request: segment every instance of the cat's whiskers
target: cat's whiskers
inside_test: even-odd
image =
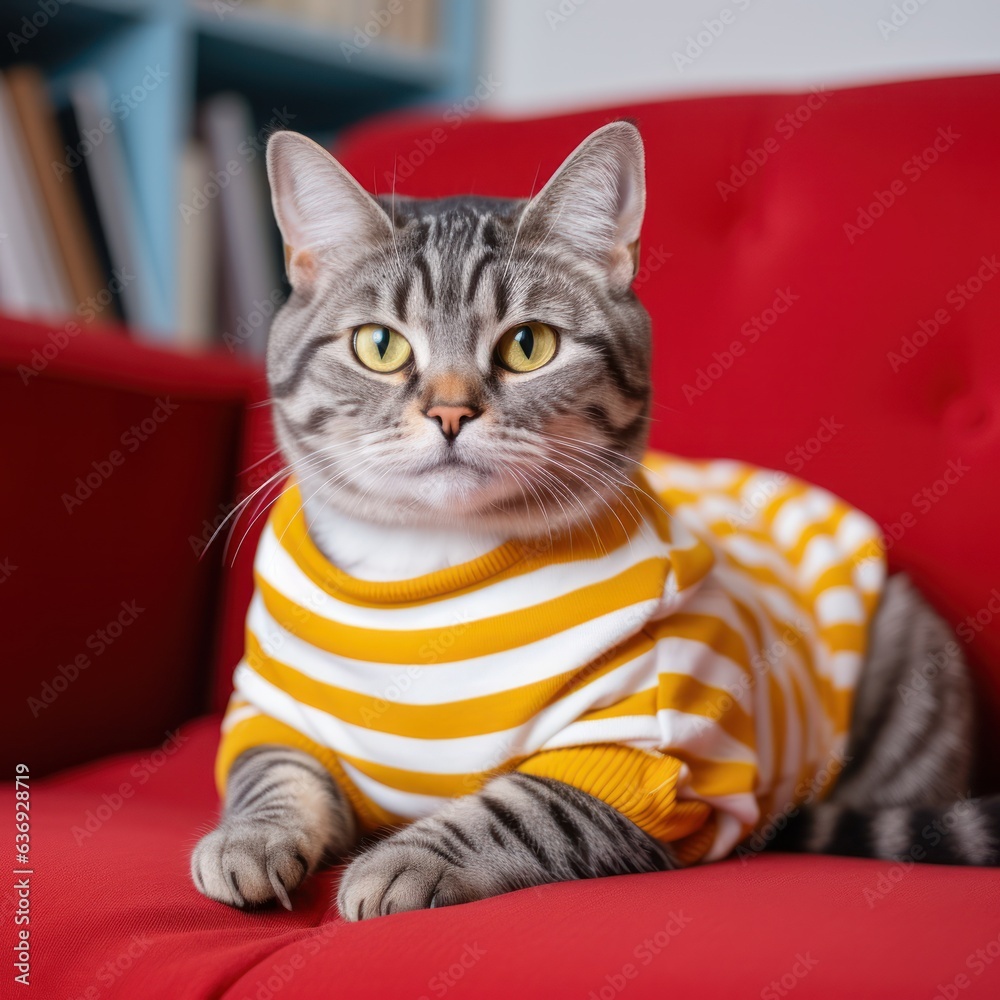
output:
[[[640,506],[635,500],[633,494],[642,491],[632,480],[621,474],[620,470],[611,463],[602,463],[604,467],[595,466],[581,458],[579,453],[554,448],[555,453],[583,468],[596,477],[610,489],[614,495],[618,496],[635,519],[637,524],[642,521],[644,516]],[[586,456],[591,459],[596,456]]]
[[[293,457],[286,468],[296,475],[301,494],[307,484],[314,480],[318,475],[323,475],[346,458],[369,449],[368,444],[362,444],[344,451],[339,444],[335,447],[328,446]],[[241,545],[262,513],[267,511],[268,505],[259,506],[241,540]],[[362,434],[346,439],[343,443],[350,444],[362,440],[366,435]],[[285,450],[294,451],[294,447],[291,442]],[[336,480],[336,475],[329,482]]]
[[[234,518],[238,519],[247,505],[259,494],[273,484],[277,480],[291,473],[292,469],[292,463],[288,463],[273,474],[262,484],[245,497],[237,502],[233,506],[213,532],[198,559],[203,558],[204,554],[213,543],[216,538],[229,521]]]
[[[588,478],[577,470],[565,465],[554,458],[550,452],[547,456],[547,463],[561,469],[578,480],[595,494],[598,499],[619,523],[626,536],[630,538],[630,533],[616,511],[614,506]],[[596,475],[595,470],[584,466],[584,471],[590,472],[592,475]],[[611,491],[615,493],[615,487]]]
[[[241,476],[247,475],[250,471],[274,456],[280,454],[281,450],[280,445],[266,455],[251,464],[241,471],[238,475]]]
[[[512,466],[507,470],[512,473],[519,485],[523,482],[522,492],[525,498],[525,503],[528,507],[527,496],[524,491],[525,486],[535,499],[538,511],[541,515],[547,533],[549,548],[553,546],[553,538],[545,502],[527,476],[522,475],[516,467]],[[561,509],[562,503],[554,497],[560,504]],[[541,483],[538,488],[543,488]]]
[[[531,463],[535,466],[536,473],[545,477],[565,491],[567,498],[577,505],[590,527],[592,536],[599,545],[604,549],[604,543],[588,508],[581,498],[570,488],[568,484],[564,483],[549,469],[540,464]],[[567,527],[571,528],[579,522],[575,518],[568,523]],[[599,499],[606,504],[604,498],[595,490]]]
[[[655,476],[654,472],[641,462],[614,450],[582,439],[565,438],[558,435],[550,434],[546,436],[550,440],[555,440],[615,469],[619,474],[623,474],[623,470],[617,469],[613,462],[592,453],[592,449],[597,449],[613,456],[617,459],[629,462],[641,469]],[[653,494],[643,488],[633,480],[626,480],[631,488],[639,492],[668,517],[674,519],[674,514]]]
[[[569,533],[571,549],[572,552],[572,528],[579,523],[582,523],[582,519],[570,513],[562,503],[560,495],[566,497],[570,504],[579,507],[583,515],[588,521],[594,531],[593,523],[590,513],[580,499],[571,489],[549,470],[537,463],[531,463],[535,475],[544,477],[548,482],[543,484],[550,494],[559,504],[563,514],[563,530]]]
[[[303,484],[300,484],[300,492],[303,496],[302,501],[290,519],[278,540],[280,544],[292,523],[306,507],[310,500],[339,480],[348,477],[348,481],[352,481],[375,462],[363,459],[359,466],[350,470],[343,470],[330,477],[308,496],[304,496]],[[312,480],[323,473],[319,472],[310,475],[306,481]]]
[[[555,454],[566,460],[574,463],[597,478],[611,489],[614,494],[620,497],[623,503],[630,508],[630,512],[636,517],[637,523],[642,520],[642,511],[628,493],[635,491],[641,492],[634,482],[621,474],[621,471],[610,462],[603,462],[604,468],[595,467],[581,457],[581,452],[574,450],[568,451],[563,448],[550,448],[550,454]],[[598,458],[588,454],[586,458]]]
[[[245,530],[238,543],[233,554],[233,562],[229,565],[234,565],[244,542],[261,516],[269,511],[274,498],[267,499],[265,494],[259,489],[247,499],[252,499],[254,495],[261,493],[256,507]],[[299,467],[293,461],[279,471],[278,475],[284,474],[291,475],[297,473]],[[229,550],[229,544],[240,518],[237,518],[233,523],[232,528],[223,551],[223,562],[226,558]],[[321,456],[318,452],[315,456],[310,456],[307,465],[319,460]]]

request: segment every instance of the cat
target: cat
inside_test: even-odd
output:
[[[922,843],[928,862],[1000,864],[998,801],[968,799],[973,701],[966,667],[947,627],[904,575],[885,580],[873,523],[822,491],[794,482],[776,501],[811,519],[839,585],[815,597],[792,595],[810,613],[784,631],[772,605],[788,595],[743,553],[754,545],[786,573],[806,572],[778,531],[708,531],[706,510],[732,510],[765,472],[735,463],[691,463],[648,454],[651,320],[632,289],[645,201],[644,148],[636,126],[617,120],[589,135],[531,199],[371,197],[324,149],[290,130],[271,137],[266,161],[292,292],[270,329],[267,364],[276,434],[293,476],[261,541],[246,653],[226,720],[216,775],[225,803],[219,826],[199,841],[190,860],[194,885],[209,898],[240,907],[290,901],[292,891],[327,859],[348,857],[374,831],[385,833],[354,856],[340,879],[336,905],[347,921],[464,902],[555,881],[667,870],[725,856],[768,821],[778,848],[893,858]]]

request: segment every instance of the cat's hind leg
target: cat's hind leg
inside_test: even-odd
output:
[[[995,866],[1000,864],[1000,797],[968,799],[973,745],[973,695],[962,651],[948,625],[938,616],[905,575],[891,576],[871,627],[870,647],[858,688],[844,771],[825,802],[799,808],[772,843],[773,849],[952,864]]]
[[[848,763],[828,800],[846,805],[887,807],[949,803],[968,793],[972,760],[973,700],[966,664],[952,630],[935,612],[904,573],[890,577],[871,626],[868,655],[859,682],[847,751]]]

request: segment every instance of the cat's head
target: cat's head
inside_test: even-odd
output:
[[[385,524],[434,525],[531,535],[585,520],[608,505],[628,482],[646,443],[649,400],[650,319],[632,290],[645,197],[642,142],[635,126],[619,120],[594,132],[573,152],[543,189],[528,201],[465,196],[431,200],[369,195],[325,150],[297,132],[278,132],[268,142],[267,163],[275,214],[283,236],[292,294],[272,324],[267,361],[276,430],[285,454],[294,463],[304,496],[358,517]]]

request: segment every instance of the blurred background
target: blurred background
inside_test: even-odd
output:
[[[188,351],[221,350],[259,356],[270,317],[284,295],[280,248],[268,205],[262,153],[268,133],[290,126],[335,147],[339,130],[378,113],[425,104],[444,105],[457,123],[471,115],[524,116],[679,95],[777,91],[1000,70],[1000,5],[993,0],[842,0],[826,4],[780,0],[412,0],[4,0],[0,14],[0,312],[57,321],[69,315],[83,330],[128,330],[133,337]]]

